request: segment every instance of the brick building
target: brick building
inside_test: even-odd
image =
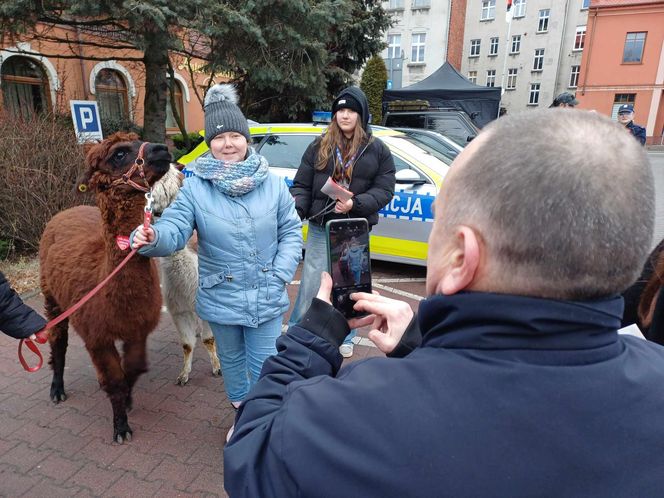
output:
[[[635,110],[635,122],[646,128],[647,144],[662,144],[664,132],[664,0],[592,0],[588,14],[587,46],[582,58],[581,71],[577,96],[580,101],[580,107],[594,110],[611,116],[615,119],[618,107],[625,103],[633,103]]]
[[[79,39],[104,43],[103,33],[88,30],[59,27],[52,30],[53,37],[71,39],[70,43],[43,41],[28,35],[0,45],[0,108],[7,112],[26,116],[34,112],[51,111],[63,114],[69,113],[69,100],[97,100],[102,123],[110,120],[121,121],[131,121],[139,125],[143,123],[143,105],[145,94],[145,75],[140,52],[129,50],[120,51],[75,43]],[[178,55],[172,55],[171,59],[175,72],[175,99],[178,110],[188,131],[202,130],[204,122],[201,99],[209,77],[201,71],[203,60],[186,60]],[[167,134],[179,133],[169,100],[167,107]],[[91,57],[97,60],[86,60],[81,57]]]

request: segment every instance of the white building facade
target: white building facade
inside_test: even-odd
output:
[[[521,112],[529,108],[548,107],[556,96],[563,92],[575,93],[577,86],[582,53],[585,42],[587,11],[590,0],[511,0],[512,19],[510,24],[506,18],[508,0],[469,0],[467,5],[461,73],[475,83],[488,86],[502,86],[503,90],[501,105],[509,112]]]
[[[401,88],[417,82],[430,75],[445,62],[449,34],[450,10],[451,0],[390,0],[383,2],[383,6],[391,15],[394,22],[393,26],[387,30],[385,40],[388,46],[382,54],[388,72],[388,85],[393,89]]]

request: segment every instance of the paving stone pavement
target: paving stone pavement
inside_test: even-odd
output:
[[[225,435],[233,422],[234,413],[225,396],[223,378],[212,376],[210,363],[204,348],[199,344],[196,349],[189,383],[185,387],[173,384],[182,367],[182,355],[178,337],[168,313],[163,313],[159,326],[148,338],[149,371],[138,380],[134,390],[134,408],[129,414],[129,422],[134,432],[132,441],[121,445],[112,442],[112,423],[110,402],[98,386],[94,368],[80,338],[70,332],[64,379],[68,400],[55,406],[49,399],[51,372],[47,364],[37,373],[26,373],[17,360],[17,341],[0,333],[0,496],[13,497],[140,497],[155,496],[164,497],[189,496],[206,497],[227,496],[223,489],[223,465],[222,452]],[[351,362],[382,354],[376,348],[357,345]],[[422,295],[423,284],[388,282],[388,287]],[[43,296],[37,295],[26,301],[36,309],[43,311]],[[298,286],[289,286],[289,294],[293,303]],[[48,346],[42,345],[41,350],[47,362]],[[32,364],[34,357],[27,351],[28,362]],[[406,299],[416,308],[418,300]]]

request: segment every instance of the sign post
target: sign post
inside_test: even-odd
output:
[[[98,106],[96,101],[89,101],[71,100],[70,104],[72,119],[79,144],[91,141],[98,141],[103,140],[103,136],[102,132]]]

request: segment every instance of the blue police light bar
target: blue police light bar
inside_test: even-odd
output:
[[[331,111],[321,111],[317,110],[312,112],[312,121],[315,123],[330,123],[332,119],[332,115]]]

